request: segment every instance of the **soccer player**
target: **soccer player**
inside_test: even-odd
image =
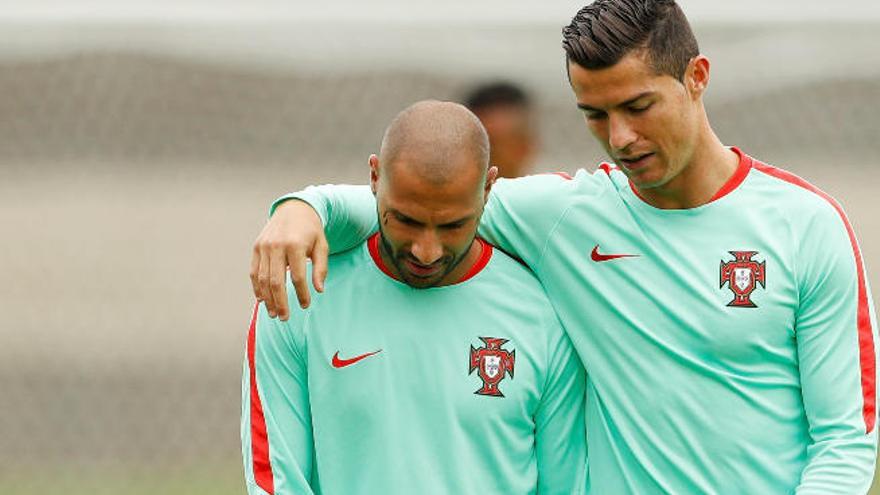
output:
[[[523,89],[509,82],[499,81],[481,85],[474,88],[464,98],[464,105],[477,115],[486,129],[490,143],[490,163],[499,168],[499,177],[514,178],[526,175],[531,168],[538,143],[531,100]]]
[[[615,162],[567,179],[553,174],[498,182],[486,207],[479,232],[486,239],[528,263],[542,283],[587,369],[587,416],[592,490],[600,494],[860,494],[870,487],[876,458],[876,321],[862,257],[852,228],[838,202],[806,181],[723,144],[711,128],[702,100],[710,79],[710,61],[701,54],[686,17],[673,0],[599,0],[581,9],[563,31],[568,79],[587,126]],[[283,272],[288,263],[303,306],[309,303],[302,266],[310,255],[319,269],[313,282],[320,286],[324,264],[318,245],[324,238],[319,217],[301,201],[283,201],[256,243],[255,291],[284,317],[288,309],[263,281]],[[327,225],[333,250],[348,247],[334,238],[343,229],[375,230],[375,220],[370,217],[369,191],[321,187],[294,196],[307,200],[325,219],[329,208],[349,221]]]
[[[327,294],[315,298],[310,308],[285,322],[270,318],[262,305],[256,309],[250,331],[243,388],[242,441],[249,494],[485,494],[583,494],[586,474],[583,368],[537,279],[523,266],[474,235],[497,169],[488,167],[488,139],[478,119],[460,104],[421,101],[399,114],[387,130],[378,156],[370,156],[372,194],[367,202],[375,215],[378,204],[378,232],[354,249],[331,257]],[[328,225],[345,224],[343,212],[325,211]]]

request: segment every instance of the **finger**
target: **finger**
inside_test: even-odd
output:
[[[316,243],[312,253],[313,272],[312,273],[312,283],[317,292],[323,292],[328,269],[328,254],[329,250],[328,245],[324,236],[321,236],[319,240]]]
[[[306,273],[306,257],[303,252],[293,250],[288,252],[288,262],[290,263],[291,277],[299,304],[304,309],[308,307],[310,303],[310,296]]]
[[[283,321],[287,320],[289,312],[288,308],[286,288],[287,262],[285,258],[285,252],[280,248],[276,248],[271,251],[270,258],[269,281],[269,289],[275,312]]]
[[[258,244],[255,244],[253,249],[249,275],[253,292],[255,297],[258,301],[262,301],[263,299],[260,289],[259,280],[260,252]]]
[[[277,308],[270,287],[271,259],[270,248],[265,245],[261,247],[260,256],[260,266],[258,278],[258,283],[260,287],[260,292],[264,299],[265,306],[270,317],[273,318],[277,315]]]

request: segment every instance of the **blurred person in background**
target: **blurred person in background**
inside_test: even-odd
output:
[[[488,139],[477,118],[460,104],[429,101],[415,104],[399,114],[386,131],[379,155],[370,156],[371,186],[378,205],[379,231],[356,248],[330,257],[329,293],[317,296],[311,308],[286,321],[270,318],[263,304],[255,311],[248,340],[248,365],[243,380],[242,441],[248,490],[251,495],[350,494],[517,494],[578,495],[584,492],[586,477],[583,368],[540,285],[528,269],[474,235],[497,170],[488,163]],[[327,222],[345,222],[331,214]]]
[[[602,164],[595,173],[579,171],[573,179],[552,175],[497,181],[480,224],[479,235],[528,263],[544,286],[586,368],[590,485],[597,494],[863,494],[870,488],[876,461],[876,319],[859,244],[844,211],[832,197],[795,175],[757,160],[736,147],[725,146],[713,130],[702,101],[710,80],[710,61],[701,53],[686,16],[673,0],[599,0],[581,9],[563,31],[567,76],[577,105],[591,133],[617,165]],[[286,318],[287,294],[276,294],[266,282],[283,276],[288,265],[302,306],[310,304],[304,265],[312,257],[316,275],[311,281],[320,291],[326,266],[322,220],[329,210],[347,221],[325,224],[333,252],[347,249],[342,232],[361,240],[376,230],[375,209],[368,187],[321,186],[282,197],[256,243],[252,269],[255,292],[275,312]]]
[[[512,178],[527,175],[533,165],[534,158],[538,148],[538,138],[532,100],[524,89],[512,83],[504,81],[497,81],[476,86],[463,97],[463,103],[480,119],[489,136],[490,146],[490,163],[499,168],[499,177]]]

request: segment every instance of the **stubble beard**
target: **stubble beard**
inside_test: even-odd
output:
[[[445,279],[447,275],[456,269],[465,258],[470,250],[476,237],[476,233],[472,238],[467,248],[460,254],[447,264],[446,269],[431,279],[421,279],[416,277],[412,279],[406,275],[410,273],[404,266],[403,259],[407,258],[406,254],[400,254],[396,253],[393,247],[387,240],[380,223],[379,229],[380,235],[380,248],[386,255],[394,267],[404,283],[414,288],[421,289],[436,287]],[[418,283],[414,281],[423,282]]]

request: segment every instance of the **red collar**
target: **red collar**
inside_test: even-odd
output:
[[[476,240],[481,244],[481,252],[479,257],[462,278],[455,282],[455,284],[465,282],[476,275],[485,268],[492,256],[493,252],[493,246],[481,238],[477,237]],[[367,240],[369,254],[378,268],[389,277],[399,281],[392,273],[382,259],[379,249],[380,232],[377,232]]]
[[[731,177],[713,196],[709,202],[715,201],[725,196],[737,188],[745,179],[752,167],[752,160],[749,156],[745,154],[737,147],[732,147],[731,150],[735,152],[739,158],[739,163],[735,172]]]
[[[736,189],[744,181],[752,167],[753,163],[753,159],[736,147],[729,148],[739,156],[739,163],[735,172],[728,180],[710,199],[706,204],[713,202],[727,195]],[[643,196],[638,192],[632,181],[629,181],[630,188],[637,197],[643,201],[647,202]],[[607,169],[603,168],[607,173]]]

